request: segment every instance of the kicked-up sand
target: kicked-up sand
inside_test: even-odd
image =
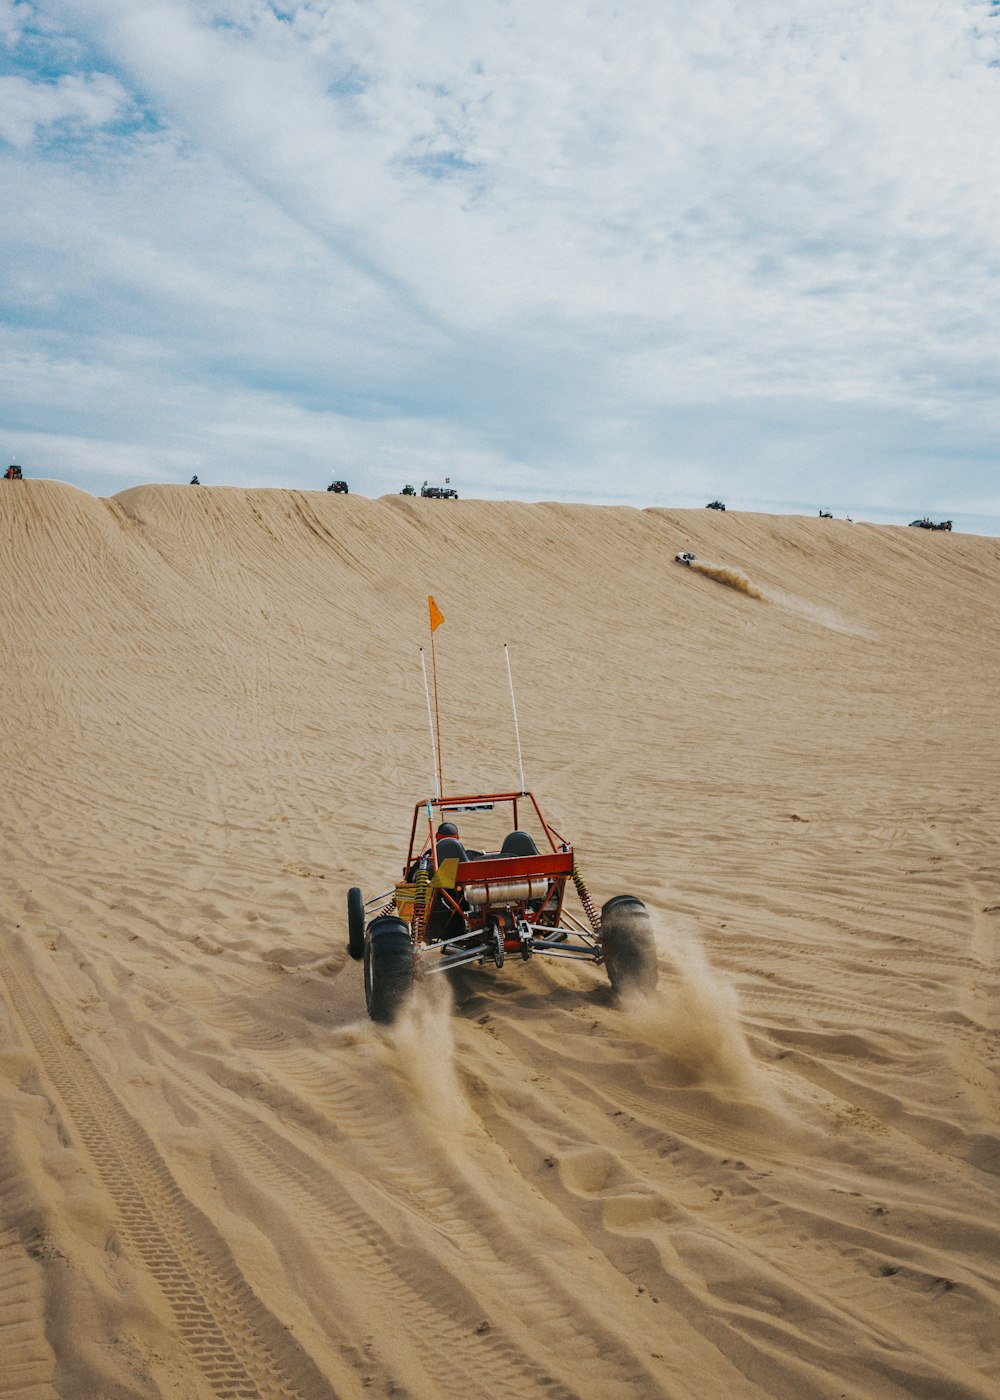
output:
[[[0,1389],[2,1400],[406,1397],[413,1400],[995,1400],[1000,1393],[1000,1110],[997,952],[1000,910],[1000,540],[805,518],[154,486],[101,500],[54,482],[0,483],[2,787],[0,807]],[[397,878],[414,803],[433,789],[420,660],[432,592],[446,620],[435,634],[446,789],[514,788],[519,781],[502,643],[510,643],[528,785],[574,848],[595,900],[633,892],[650,908],[661,968],[655,996],[616,1003],[602,968],[535,958],[428,979],[394,1028],[367,1021],[359,966],[346,957],[346,888],[377,895]],[[672,562],[683,548],[711,563],[701,570]]]

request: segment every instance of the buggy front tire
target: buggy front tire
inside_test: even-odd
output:
[[[351,887],[348,892],[347,900],[348,922],[348,950],[350,957],[356,961],[361,960],[364,955],[365,931],[365,909],[362,891],[357,887]]]
[[[601,940],[604,964],[613,989],[619,994],[634,992],[649,993],[656,988],[658,977],[656,950],[651,924],[644,904],[635,896],[619,895],[606,902],[601,910]]]
[[[393,1024],[412,990],[414,979],[414,951],[407,925],[399,917],[388,915],[374,919],[365,934],[363,947],[365,996],[368,1013],[372,1020],[382,1024]]]

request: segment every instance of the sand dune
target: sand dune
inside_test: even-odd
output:
[[[1000,1143],[998,1069],[1000,541],[816,519],[144,486],[103,501],[54,482],[29,481],[0,488],[3,792],[0,827],[0,1397],[419,1397],[426,1400],[946,1397],[992,1400],[1000,1393]],[[573,842],[597,900],[628,890],[647,900],[658,936],[661,984],[654,998],[616,1005],[600,968],[534,961],[429,980],[404,1020],[388,1031],[366,1020],[359,970],[346,956],[345,889],[390,886],[412,810],[433,776],[419,664],[430,592],[447,619],[437,638],[446,787],[514,784],[518,773],[501,644],[507,640],[518,685],[526,779]],[[721,587],[672,561],[684,548],[751,586]]]

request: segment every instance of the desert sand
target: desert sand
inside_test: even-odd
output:
[[[134,1397],[397,1397],[431,1400],[959,1399],[1000,1396],[1000,1153],[997,952],[1000,912],[1000,540],[808,518],[149,485],[99,500],[64,484],[0,483],[2,773],[0,855],[0,1397]],[[433,789],[418,647],[428,645],[427,594],[446,617],[436,634],[445,788],[514,787],[518,773],[502,643],[510,643],[528,785],[573,844],[595,899],[632,892],[646,901],[657,933],[661,980],[654,996],[616,1002],[602,968],[535,959],[428,979],[396,1027],[366,1019],[360,968],[346,956],[346,888],[377,894],[397,878],[414,803]],[[706,568],[673,563],[688,548]]]

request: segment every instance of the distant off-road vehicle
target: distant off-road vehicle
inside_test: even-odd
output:
[[[503,966],[508,957],[526,961],[537,955],[602,964],[615,991],[651,991],[657,984],[657,960],[650,921],[643,902],[629,894],[612,898],[598,911],[579,873],[572,846],[546,821],[532,792],[520,791],[420,800],[414,807],[408,849],[396,887],[366,902],[359,887],[350,888],[347,901],[348,951],[353,960],[363,961],[366,1007],[375,1022],[393,1022],[420,977],[470,964]],[[497,811],[510,813],[503,825],[510,827],[493,851],[470,850],[459,838],[451,815]],[[566,909],[569,885],[575,888],[587,922]],[[521,826],[522,819],[537,835]]]
[[[928,516],[910,522],[910,527],[914,527],[932,530],[952,531],[952,520],[943,520],[939,522],[932,521]]]
[[[407,496],[416,496],[417,493],[414,487],[410,484],[406,484],[401,490],[400,494]]]
[[[689,566],[696,561],[696,556],[691,551],[684,551],[675,554],[675,561],[683,564]]]
[[[425,482],[421,488],[420,493],[421,497],[437,499],[458,499],[458,495],[457,490],[447,486],[430,486]]]
[[[5,479],[14,480],[19,480],[23,479],[22,469],[20,465],[10,464],[5,473]]]
[[[828,519],[834,518],[832,512],[821,509],[819,511],[819,518]]]
[[[716,499],[708,503],[706,507],[709,509],[725,511],[727,506],[720,500]]]
[[[348,484],[344,481],[334,481],[327,487],[327,491],[339,494],[349,494]]]

